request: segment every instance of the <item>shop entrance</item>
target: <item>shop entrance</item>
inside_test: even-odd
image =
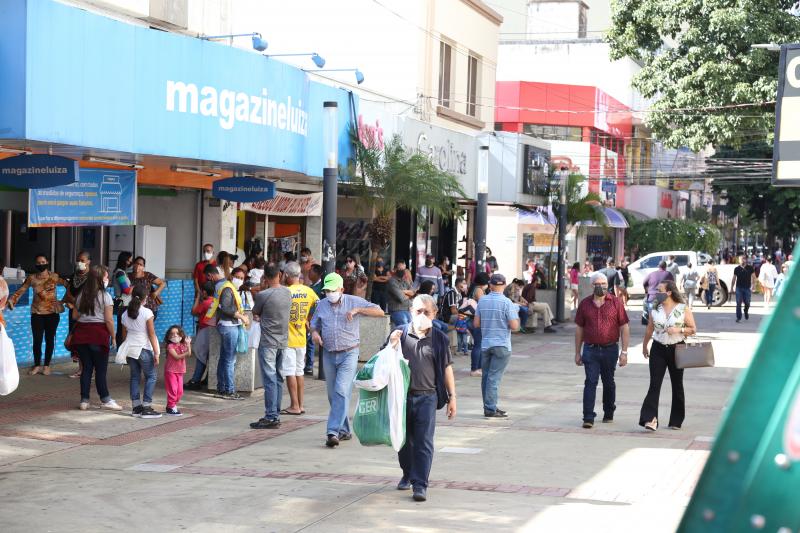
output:
[[[269,234],[267,251],[266,256],[267,260],[277,263],[281,261],[284,253],[291,252],[297,257],[305,242],[305,223],[306,219],[302,217],[270,217],[269,222]]]

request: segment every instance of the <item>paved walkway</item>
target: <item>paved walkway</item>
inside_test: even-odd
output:
[[[285,416],[279,430],[250,430],[247,424],[262,415],[263,403],[260,392],[243,402],[222,401],[208,394],[188,392],[182,404],[186,416],[146,420],[130,418],[127,391],[128,369],[112,367],[109,372],[112,394],[127,410],[121,414],[99,410],[78,411],[78,381],[66,377],[73,365],[60,365],[60,375],[23,377],[19,390],[0,400],[0,518],[4,531],[283,531],[362,531],[393,528],[400,531],[577,531],[674,531],[705,461],[717,425],[740,368],[746,365],[754,351],[761,308],[755,308],[749,322],[734,323],[731,306],[716,310],[697,312],[701,332],[713,331],[719,367],[686,371],[687,420],[682,431],[661,430],[647,435],[637,425],[639,408],[648,384],[648,371],[641,354],[642,327],[634,323],[630,365],[617,372],[618,408],[614,424],[598,424],[591,431],[580,428],[583,373],[573,362],[573,326],[567,324],[558,335],[514,335],[514,354],[501,388],[501,406],[511,414],[507,420],[489,420],[482,418],[479,379],[469,377],[468,358],[456,357],[459,416],[450,423],[440,411],[436,435],[436,451],[428,502],[419,504],[394,488],[400,474],[395,455],[389,447],[363,447],[354,439],[331,451],[323,446],[327,405],[323,382],[307,380],[307,416]],[[164,409],[163,379],[159,377],[155,405]],[[665,383],[662,399],[662,417],[668,408],[669,386]],[[632,301],[631,316],[638,317],[638,304]]]

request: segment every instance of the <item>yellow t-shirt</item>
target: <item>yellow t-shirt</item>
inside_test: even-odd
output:
[[[301,284],[296,284],[289,287],[291,292],[292,300],[289,319],[289,332],[288,347],[293,348],[298,348],[306,346],[306,326],[308,318],[312,308],[319,298],[311,288]]]

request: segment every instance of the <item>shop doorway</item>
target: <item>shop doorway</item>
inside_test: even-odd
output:
[[[270,217],[269,222],[269,236],[266,257],[268,261],[277,263],[283,260],[284,253],[290,252],[298,256],[301,248],[305,245],[305,225],[306,219],[303,217]]]
[[[72,274],[74,270],[74,262],[78,252],[87,251],[90,255],[92,264],[107,264],[102,253],[104,237],[104,228],[100,226],[89,226],[85,227],[68,227],[54,228],[55,238],[55,251],[53,259],[54,271],[64,275]]]

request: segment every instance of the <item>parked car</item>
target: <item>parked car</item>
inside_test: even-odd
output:
[[[675,256],[675,260],[679,267],[681,274],[681,279],[677,280],[680,288],[682,282],[682,278],[688,271],[688,266],[690,262],[694,265],[702,278],[705,274],[709,255],[691,251],[667,251],[648,254],[631,263],[628,268],[631,278],[632,286],[628,288],[628,292],[631,297],[644,297],[643,281],[652,272],[657,269],[659,264],[663,261],[667,261],[669,256]],[[719,281],[712,300],[712,306],[720,306],[727,302],[729,297],[729,289],[727,284],[733,277],[733,271],[736,265],[727,265],[717,265]],[[697,292],[699,298],[703,296],[702,291],[698,284]]]

